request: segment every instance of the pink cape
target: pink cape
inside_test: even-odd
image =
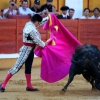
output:
[[[57,19],[55,15],[52,14],[50,15],[51,19],[51,23],[52,23],[50,26],[50,21],[49,21],[44,25],[44,29],[47,30],[49,29],[50,31],[50,40],[49,38],[48,43],[46,47],[42,48],[43,47],[39,47],[35,50],[35,54],[40,57],[42,58],[41,65],[41,75],[40,75],[43,80],[50,83],[56,82],[60,80],[66,76],[67,75],[68,75],[71,63],[72,54],[74,53],[76,47],[82,44],[67,30],[61,22]],[[56,25],[58,28],[57,30],[55,27]],[[53,41],[55,45],[52,45],[52,43]]]

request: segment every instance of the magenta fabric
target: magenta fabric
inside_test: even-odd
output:
[[[40,57],[42,58],[41,65],[41,73],[40,75],[43,80],[47,82],[52,83],[56,82],[60,80],[69,74],[69,70],[70,68],[72,55],[74,52],[76,47],[82,44],[67,30],[61,22],[57,19],[55,15],[51,14],[50,16],[51,16],[52,25],[50,26],[49,27],[50,21],[49,21],[45,24],[43,28],[44,30],[48,30],[49,28],[50,32],[50,38],[46,47],[42,48],[43,47],[39,47],[35,50],[35,54]],[[56,44],[57,45],[51,45],[52,40],[54,40]],[[57,30],[53,27],[58,26],[58,30]]]

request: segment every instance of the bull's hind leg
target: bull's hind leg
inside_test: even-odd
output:
[[[74,73],[69,73],[69,78],[67,83],[62,89],[63,92],[65,92],[69,84],[72,82],[75,75]]]
[[[95,81],[95,85],[98,90],[100,90],[100,79],[96,79]]]
[[[90,82],[90,83],[92,86],[92,90],[95,90],[96,88],[94,84],[94,78],[91,76],[90,76],[86,71],[82,73],[83,77],[89,82]]]
[[[90,82],[90,83],[92,86],[92,90],[97,90],[97,88],[96,88],[94,83],[94,79],[92,78]]]

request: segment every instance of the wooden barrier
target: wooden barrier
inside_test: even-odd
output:
[[[7,19],[5,20],[0,20],[0,53],[4,53],[7,54],[11,53],[15,53],[19,52],[19,48],[21,47],[23,43],[22,42],[22,36],[23,30],[25,23],[29,21],[29,19]],[[76,38],[82,43],[86,43],[89,39],[90,41],[90,43],[98,45],[100,49],[100,41],[99,43],[100,37],[100,20],[60,20],[60,21]],[[45,41],[47,40],[48,36],[47,37],[47,33],[46,31],[41,28],[43,27],[39,27],[39,29],[38,29],[41,34],[42,40]]]
[[[98,45],[100,49],[100,20],[79,20],[79,24],[78,27],[79,27],[78,34],[79,32],[78,36],[78,40],[82,43],[86,43],[87,41],[91,41],[88,43]]]
[[[16,36],[16,32],[17,28],[16,24],[16,20],[10,19],[8,20],[0,20],[0,53],[12,53],[16,52],[16,48],[17,50],[16,45],[17,45],[16,42],[17,37]]]
[[[60,23],[61,21],[62,23],[73,35],[77,38],[78,38],[78,20],[68,20],[60,19]]]

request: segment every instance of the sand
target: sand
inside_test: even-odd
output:
[[[0,92],[0,100],[100,100],[100,91],[95,91],[91,90],[91,85],[80,75],[75,76],[74,80],[69,86],[66,92],[63,94],[60,92],[63,87],[67,82],[68,78],[68,76],[58,82],[51,84],[44,81],[40,78],[40,68],[33,68],[32,73],[32,85],[35,87],[39,88],[41,90],[38,92],[29,92],[25,90],[26,86],[26,83],[24,75],[24,69],[25,68],[21,69],[18,73],[13,76],[7,85],[6,88],[5,92]],[[0,84],[3,81],[6,75],[8,70],[0,70]]]

